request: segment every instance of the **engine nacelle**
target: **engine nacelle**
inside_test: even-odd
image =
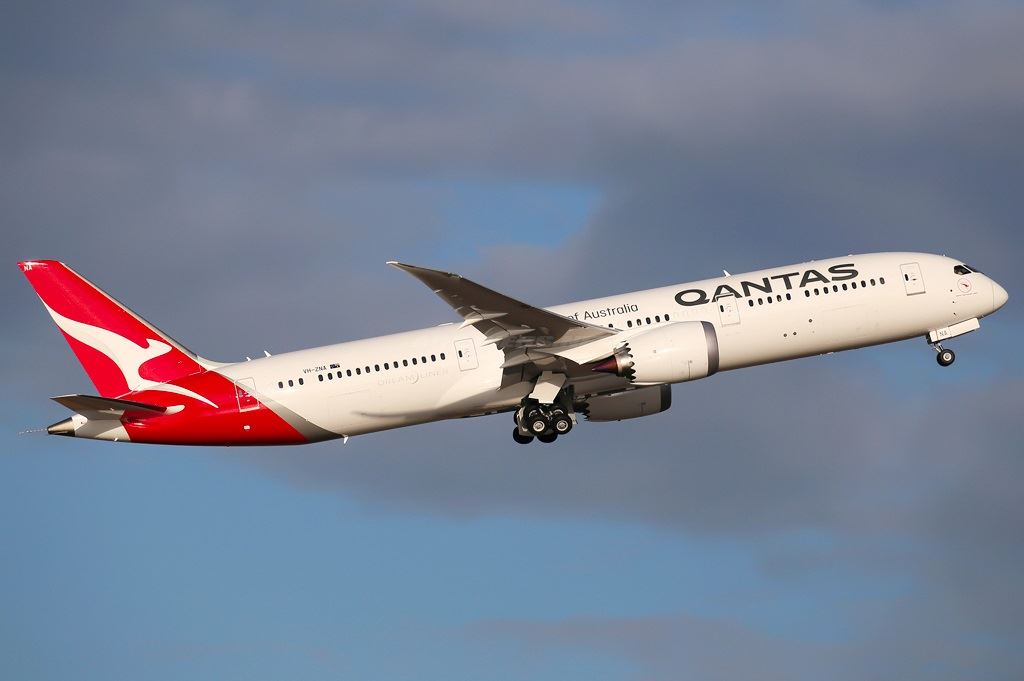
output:
[[[579,409],[588,421],[617,421],[645,416],[666,411],[671,405],[671,388],[668,384],[640,388],[623,392],[591,398]]]
[[[713,325],[706,321],[689,321],[675,323],[641,332],[631,337],[616,349],[612,357],[598,363],[592,370],[614,374],[629,379],[634,383],[644,385],[683,382],[707,377],[717,372],[719,365],[719,351],[717,335]]]

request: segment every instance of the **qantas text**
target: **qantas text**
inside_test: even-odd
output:
[[[729,296],[740,298],[762,293],[767,294],[773,293],[773,282],[782,290],[783,284],[786,291],[797,287],[802,288],[815,283],[827,284],[831,282],[842,281],[858,278],[859,274],[854,263],[832,265],[827,269],[828,275],[814,269],[809,269],[802,272],[797,271],[763,278],[759,281],[740,280],[739,285],[740,290],[729,284],[720,284],[709,297],[707,290],[696,288],[681,291],[674,296],[677,303],[684,306],[693,306],[702,305]]]

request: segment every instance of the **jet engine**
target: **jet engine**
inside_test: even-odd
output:
[[[600,422],[617,421],[645,416],[662,412],[671,406],[671,388],[668,384],[640,388],[617,393],[590,398],[576,409],[583,413],[588,421]]]
[[[632,383],[643,385],[683,382],[707,377],[717,372],[719,365],[719,352],[717,335],[713,325],[706,321],[688,321],[674,323],[638,333],[628,339],[616,348],[612,356],[597,363],[592,367],[593,371],[609,373],[629,379]]]

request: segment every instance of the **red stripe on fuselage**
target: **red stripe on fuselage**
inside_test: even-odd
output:
[[[235,383],[214,371],[208,371],[170,382],[205,397],[216,404],[216,408],[195,398],[156,389],[149,389],[128,394],[121,398],[166,407],[183,404],[184,409],[176,413],[150,417],[134,416],[128,411],[121,419],[132,442],[160,444],[203,445],[267,445],[302,444],[309,441],[292,426],[261,402],[258,408],[239,412]]]

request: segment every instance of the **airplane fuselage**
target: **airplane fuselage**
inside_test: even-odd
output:
[[[139,442],[191,444],[291,444],[351,436],[439,420],[516,410],[534,390],[539,374],[546,370],[565,373],[574,403],[638,388],[628,377],[596,371],[561,357],[507,367],[508,347],[500,349],[472,325],[451,324],[286,353],[233,364],[219,365],[169,382],[178,388],[171,392],[158,385],[124,395],[123,399],[168,407],[168,413],[155,419],[124,414],[120,420],[98,425],[85,423],[74,435]],[[1007,293],[992,280],[948,257],[919,253],[878,253],[848,256],[557,305],[547,310],[568,318],[619,331],[610,340],[610,346],[662,327],[683,322],[706,322],[713,327],[715,366],[722,371],[932,335],[932,341],[976,327],[974,321],[1000,308]]]

